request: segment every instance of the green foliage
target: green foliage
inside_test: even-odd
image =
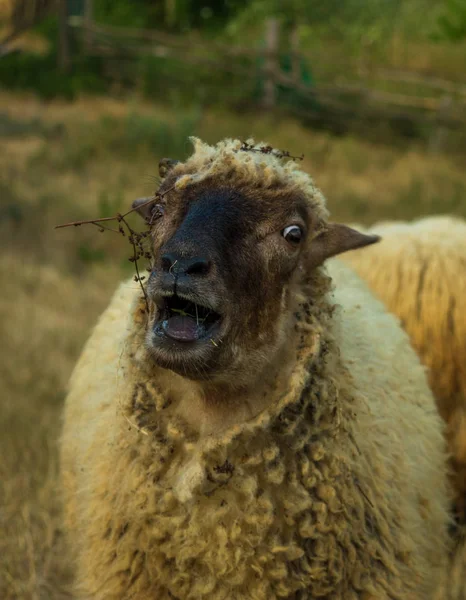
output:
[[[52,165],[58,173],[67,170],[77,173],[84,171],[90,163],[108,159],[109,155],[121,158],[128,162],[150,154],[155,159],[170,156],[182,159],[190,152],[190,145],[187,138],[195,133],[198,128],[199,114],[197,110],[185,110],[179,113],[176,120],[166,121],[147,113],[142,114],[135,108],[124,117],[103,116],[91,126],[76,124],[72,134],[65,130],[60,141],[60,152],[50,151],[50,144],[44,143],[41,149],[30,158],[30,166],[40,172],[43,165]],[[115,215],[122,208],[124,200],[119,194],[104,193],[100,196],[98,205],[100,217]]]
[[[231,73],[231,64],[225,64],[225,68],[219,67],[214,70],[209,64],[203,65],[194,65],[179,59],[167,57],[146,57],[140,58],[138,69],[142,83],[142,91],[145,96],[156,101],[167,102],[171,105],[178,105],[181,109],[183,104],[210,105],[220,105],[235,106],[238,102],[253,101],[256,82],[250,78],[244,78],[241,71]],[[235,69],[252,69],[252,59],[242,57],[234,61]]]
[[[411,0],[407,3],[400,0],[327,0],[286,0],[184,0],[103,0],[95,0],[94,5],[95,18],[100,22],[111,25],[141,28],[152,28],[183,32],[192,29],[203,30],[210,33],[224,35],[226,27],[228,33],[241,36],[244,32],[244,25],[261,24],[266,17],[273,16],[280,18],[284,24],[297,23],[303,28],[310,27],[322,27],[341,36],[355,40],[362,34],[371,40],[378,40],[386,36],[395,26],[399,26],[404,14],[408,15],[410,33],[414,33],[423,27],[422,22],[429,21],[432,12],[435,16],[438,7],[447,4],[446,12],[451,12],[451,16],[446,18],[449,24],[457,11],[456,5],[464,5],[464,0]],[[409,18],[412,12],[415,18]],[[75,3],[80,0],[69,0]],[[423,18],[419,19],[421,13]]]
[[[132,0],[131,2],[119,0],[98,0],[94,5],[94,16],[97,21],[110,25],[140,28],[152,26],[154,17],[159,16],[159,8],[160,2],[150,2],[143,0]]]
[[[226,0],[222,1],[214,0],[133,0],[129,2],[125,0],[98,0],[95,4],[95,16],[98,21],[110,25],[131,27],[164,29],[181,32],[193,29],[203,29],[214,31],[223,28],[229,19],[233,18],[237,11],[247,5],[247,0]]]
[[[361,0],[327,0],[323,3],[319,0],[289,0],[285,3],[280,0],[254,0],[243,5],[242,1],[237,3],[237,13],[228,23],[228,33],[239,35],[244,28],[254,23],[261,23],[265,18],[273,16],[279,18],[285,26],[296,24],[303,30],[310,28],[314,31],[324,28],[328,31],[344,37],[350,37],[359,36],[369,28],[373,30],[372,36],[381,36],[393,25],[397,12],[402,4],[400,0],[372,0],[368,3]]]
[[[98,218],[106,218],[115,216],[119,212],[120,212],[124,201],[122,193],[119,193],[112,197],[111,195],[106,192],[102,192],[98,199]]]
[[[454,42],[458,42],[466,39],[466,0],[445,0],[444,9],[438,20],[438,30],[434,37],[439,40],[444,39]]]
[[[93,248],[90,244],[84,244],[84,243],[77,247],[77,256],[80,261],[86,264],[99,263],[104,261],[106,257],[105,250]]]
[[[97,144],[105,146],[122,155],[132,155],[139,150],[148,150],[156,156],[162,157],[166,155],[185,156],[188,149],[186,142],[187,138],[195,133],[196,128],[199,118],[199,113],[195,110],[181,112],[176,122],[172,123],[166,122],[150,115],[140,113],[135,109],[122,120],[109,117],[104,117],[101,121],[97,131],[93,138]]]
[[[65,75],[58,69],[57,50],[57,41],[58,31],[56,19],[50,17],[42,22],[37,28],[38,32],[43,34],[50,44],[50,49],[47,55],[41,55],[25,53],[12,53],[0,59],[0,79],[6,88],[21,90],[34,90],[41,98],[48,99],[59,96],[70,100],[75,98],[81,92],[102,93],[106,91],[108,84],[102,77],[102,60],[95,57],[86,57],[78,51],[73,52],[73,67],[71,73]],[[72,46],[75,51],[76,40]]]
[[[11,89],[24,90],[34,90],[41,98],[50,99],[57,96],[72,100],[80,93],[84,92],[99,93],[105,92],[107,87],[99,74],[99,59],[84,59],[77,64],[73,73],[65,76],[59,70],[56,63],[56,57],[52,54],[41,56],[26,54],[12,54],[0,60],[0,79],[5,86]]]
[[[231,20],[230,27],[237,29],[253,22],[257,22],[269,17],[275,17],[285,21],[294,22],[298,20],[303,23],[316,23],[333,17],[342,4],[336,0],[328,0],[325,2],[319,2],[315,0],[290,0],[285,3],[280,0],[254,0],[242,6],[243,2],[235,3],[238,9],[235,17]]]

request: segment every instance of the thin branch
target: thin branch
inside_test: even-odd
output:
[[[265,154],[271,154],[278,158],[289,158],[292,160],[304,160],[304,153],[300,156],[293,156],[289,151],[283,150],[278,150],[270,146],[259,146],[257,147],[244,141],[243,140],[240,150],[243,151],[253,152]]]
[[[149,313],[149,305],[147,295],[140,275],[138,263],[139,255],[134,238],[135,233],[132,229],[128,224],[123,215],[118,215],[118,221],[122,222],[126,227],[128,231],[129,235],[128,237],[133,247],[133,260],[135,267],[137,278],[144,296],[145,303],[147,312]]]
[[[137,207],[135,207],[131,209],[122,215],[124,218],[133,212],[151,204],[158,200],[163,200],[164,196],[168,193],[175,189],[175,185],[173,185],[173,186],[165,191],[161,194],[160,193],[156,193],[153,198],[150,198],[149,200],[142,204]]]
[[[76,221],[63,224],[55,226],[55,229],[64,228],[73,226],[76,227],[87,224],[97,224],[101,222],[106,222],[114,220],[116,220],[116,217],[106,217],[104,218],[100,218],[88,220]]]
[[[119,234],[121,234],[121,231],[105,226],[100,223],[94,222],[92,222],[92,224],[99,228],[100,231],[103,232],[105,230],[113,232]]]
[[[87,220],[76,221],[70,222],[63,224],[58,225],[54,227],[56,229],[70,227],[74,226],[75,227],[88,224],[98,225],[100,223],[107,222],[115,220],[119,220],[126,217],[132,213],[141,209],[157,201],[163,200],[163,197],[168,193],[173,190],[175,186],[173,186],[161,194],[157,193],[155,196],[144,203],[136,207],[132,208],[125,213],[111,217],[106,217]],[[111,230],[120,234],[121,232],[115,230]]]

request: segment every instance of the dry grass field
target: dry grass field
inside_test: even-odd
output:
[[[401,219],[436,213],[466,214],[466,175],[463,156],[430,155],[415,146],[396,148],[304,130],[297,122],[262,116],[254,120],[221,112],[199,114],[143,104],[105,99],[83,99],[73,104],[55,103],[45,104],[32,97],[0,93],[0,575],[0,599],[66,599],[70,572],[64,553],[59,523],[60,506],[57,485],[57,438],[60,426],[60,412],[72,366],[95,320],[105,306],[118,280],[132,273],[127,245],[121,237],[89,228],[54,230],[56,224],[76,219],[110,215],[129,206],[133,198],[150,193],[155,186],[158,159],[166,155],[184,156],[190,151],[186,137],[193,133],[212,141],[227,135],[261,137],[278,147],[305,154],[304,167],[312,173],[328,199],[334,219],[369,223],[380,218]]]

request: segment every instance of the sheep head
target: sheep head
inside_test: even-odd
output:
[[[378,237],[365,235],[347,227],[328,223],[324,199],[311,180],[294,162],[270,151],[266,153],[236,140],[226,140],[212,147],[194,139],[195,151],[185,163],[164,159],[159,167],[163,180],[159,191],[164,200],[154,220],[151,215],[153,208],[144,204],[140,211],[151,225],[154,261],[147,286],[150,314],[146,343],[149,352],[156,363],[191,379],[216,381],[238,386],[258,375],[281,349],[292,326],[293,307],[292,290],[309,271],[318,267],[330,256],[376,242]]]

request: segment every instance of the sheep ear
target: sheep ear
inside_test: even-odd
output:
[[[368,235],[360,232],[345,225],[333,223],[334,224],[327,224],[325,229],[312,240],[308,254],[307,261],[307,267],[314,268],[322,264],[329,258],[345,252],[359,248],[378,242],[381,238],[377,235]]]
[[[159,173],[160,177],[164,178],[174,166],[180,162],[180,161],[172,159],[166,158],[164,158],[159,161]]]
[[[154,200],[154,196],[149,197],[142,197],[137,199],[133,201],[132,205],[132,209],[136,211],[141,216],[146,220],[150,219],[152,210],[154,206],[154,202],[150,203],[149,200]]]

